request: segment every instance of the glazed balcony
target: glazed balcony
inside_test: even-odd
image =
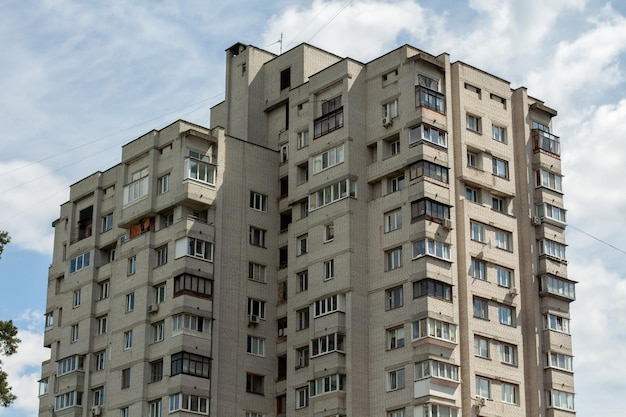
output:
[[[560,146],[559,137],[552,134],[543,130],[537,129],[532,129],[533,151],[543,151],[553,155],[559,159],[560,153]]]

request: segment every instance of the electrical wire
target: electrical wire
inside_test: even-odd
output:
[[[578,231],[591,238],[615,250],[624,254],[626,254],[626,251],[623,250],[618,247],[603,240],[579,228],[568,223],[568,227]]]
[[[309,42],[323,30],[340,14],[349,6],[353,3],[354,0],[350,0],[341,8],[340,8],[338,12],[333,16],[323,25],[307,40],[307,44]]]

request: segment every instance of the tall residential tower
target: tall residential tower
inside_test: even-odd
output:
[[[52,357],[42,365],[40,416],[109,416],[348,417],[575,416],[569,305],[575,298],[575,283],[568,278],[559,138],[550,132],[555,111],[504,80],[472,66],[405,45],[365,64],[303,44],[279,56],[239,42],[226,51],[225,101],[212,108],[210,129],[180,120],[124,145],[120,164],[75,183],[56,221],[53,262],[49,271],[44,343]]]

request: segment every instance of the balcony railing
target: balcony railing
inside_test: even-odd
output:
[[[445,114],[445,97],[443,94],[433,90],[431,90],[422,86],[416,86],[416,107],[425,107],[433,110],[442,114]]]
[[[542,150],[557,156],[561,155],[560,154],[560,146],[559,137],[556,136],[548,132],[538,129],[532,129],[533,147],[533,151]]]
[[[342,127],[344,122],[343,113],[343,106],[333,111],[318,118],[314,122],[314,140],[322,136]]]

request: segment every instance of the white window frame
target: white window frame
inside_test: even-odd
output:
[[[301,149],[310,145],[310,140],[309,129],[298,132],[297,133],[297,149]]]
[[[214,243],[190,237],[187,237],[187,242],[186,255],[192,257],[199,259],[203,259],[213,263]],[[178,256],[178,249],[177,254]]]
[[[189,151],[189,156],[185,158],[185,179],[196,181],[213,186],[216,184],[217,168],[212,162],[212,156],[202,155],[196,152]]]
[[[100,335],[104,334],[107,332],[108,324],[108,317],[109,316],[105,315],[97,318],[97,334]]]
[[[514,307],[507,306],[499,304],[498,307],[498,317],[499,323],[508,326],[512,327],[516,327],[516,311]]]
[[[159,321],[159,322],[152,324],[152,341],[153,343],[157,343],[163,341],[165,338],[165,325],[164,321]]]
[[[398,117],[398,99],[395,99],[382,105],[382,117],[392,119]]]
[[[401,190],[405,188],[406,187],[406,183],[405,174],[403,173],[401,174],[396,176],[388,179],[388,194],[396,192]]]
[[[296,388],[295,392],[296,402],[295,408],[300,409],[308,407],[309,397],[309,387],[307,384],[307,386]]]
[[[509,269],[500,266],[496,266],[495,269],[496,269],[497,283],[500,287],[511,288],[513,285],[513,271]]]
[[[260,320],[265,320],[266,316],[266,303],[265,301],[252,298],[248,297],[248,309],[247,311],[249,316],[257,316]]]
[[[552,351],[548,351],[546,355],[546,367],[554,368],[570,372],[573,372],[573,357],[565,354]]]
[[[72,301],[73,299],[72,306],[74,308],[76,308],[80,306],[81,304],[81,289],[80,289],[73,291],[73,296]]]
[[[518,351],[517,346],[505,343],[500,343],[500,358],[501,362],[507,364],[516,366],[518,362],[517,363],[518,357]]]
[[[131,349],[133,346],[133,330],[130,330],[123,333],[123,349],[126,350]]]
[[[349,179],[345,179],[325,187],[310,194],[308,198],[308,213],[341,200],[349,197],[353,198],[357,198],[356,181]]]
[[[506,134],[506,128],[501,126],[493,125],[492,126],[492,139],[498,142],[505,143],[506,143],[507,139]]]
[[[308,270],[305,270],[300,272],[296,274],[296,278],[297,282],[296,291],[298,293],[303,292],[308,290]]]
[[[100,352],[95,352],[94,355],[95,367],[96,371],[103,370],[106,368],[106,351],[98,351]]]
[[[518,404],[518,393],[519,389],[517,385],[505,383],[501,383],[501,394],[502,402],[508,404]]]
[[[558,242],[546,239],[541,239],[539,242],[539,254],[548,256],[554,258],[558,259],[560,261],[566,261],[566,256],[565,251],[567,246]]]
[[[333,167],[340,164],[344,162],[345,155],[344,154],[344,144],[341,144],[326,151],[316,155],[312,156],[313,164],[313,175]]]
[[[253,246],[261,247],[262,248],[266,248],[266,244],[267,230],[259,228],[254,226],[250,226],[249,243]]]
[[[575,411],[574,402],[574,394],[554,389],[548,390],[546,392],[548,407],[565,410],[571,411]]]
[[[566,223],[566,210],[562,208],[552,205],[548,203],[543,203],[536,206],[536,212],[538,217],[542,219],[547,218],[560,223]]]
[[[324,280],[325,281],[332,279],[335,277],[335,271],[334,258],[323,262]]]
[[[489,320],[489,304],[487,300],[483,298],[477,297],[473,297],[473,316],[480,319]]]
[[[134,255],[128,258],[127,271],[127,275],[132,275],[136,273],[137,269],[137,260],[136,255]]]
[[[397,309],[403,307],[403,286],[399,286],[385,290],[385,308],[387,311]]]
[[[397,349],[404,347],[405,343],[405,330],[403,325],[399,327],[392,328],[386,330],[386,341],[387,350]]]
[[[249,262],[249,266],[248,277],[249,280],[262,283],[266,283],[266,265],[264,265],[252,262]]]
[[[397,230],[402,228],[402,213],[401,209],[397,209],[390,212],[386,213],[384,217],[385,221],[385,233],[388,233],[392,231]]]
[[[403,267],[403,247],[398,247],[396,248],[385,251],[385,271],[391,271]]]
[[[413,260],[423,256],[430,256],[447,261],[451,261],[451,254],[450,245],[443,242],[436,241],[432,239],[427,238],[417,241],[413,242]]]
[[[314,397],[332,392],[341,391],[345,391],[346,379],[346,375],[342,374],[334,374],[314,379],[310,384],[310,397]]]
[[[300,256],[308,253],[309,250],[308,245],[308,234],[303,235],[299,236],[296,239],[296,256]]]
[[[313,358],[325,355],[330,353],[335,352],[345,353],[345,335],[340,333],[334,333],[315,338],[311,340],[310,349],[310,357]]]
[[[405,368],[402,368],[394,370],[388,372],[387,385],[387,391],[392,391],[399,390],[405,388]]]
[[[414,370],[414,377],[415,381],[432,377],[460,383],[460,373],[459,366],[454,364],[433,360],[426,360],[424,361],[415,363]]]
[[[310,324],[310,311],[309,307],[307,307],[296,311],[296,324],[297,326],[296,331],[304,330],[309,328]]]
[[[334,240],[335,234],[335,227],[333,222],[324,225],[324,243],[326,243]]]
[[[492,169],[493,169],[492,173],[496,176],[505,179],[509,179],[509,162],[505,160],[496,157],[492,157]]]
[[[125,310],[126,312],[130,312],[134,311],[135,301],[135,294],[136,293],[132,292],[128,294],[126,294],[126,299]]]
[[[485,261],[475,258],[471,258],[469,274],[472,278],[478,279],[483,281],[487,281],[487,265]]]
[[[457,325],[455,324],[432,318],[426,318],[412,322],[412,339],[417,340],[428,337],[432,337],[438,339],[448,341],[453,343],[457,343]]]
[[[166,264],[168,260],[168,246],[167,244],[157,248],[156,249],[157,267],[161,266]]]
[[[478,376],[476,376],[476,397],[482,398],[491,399],[491,382],[489,379]]]
[[[318,300],[314,302],[314,319],[319,317],[337,312],[341,312],[345,311],[345,294],[335,294],[328,297]]]
[[[250,208],[257,211],[263,212],[267,212],[268,199],[267,195],[262,194],[254,191],[250,191]]]
[[[481,117],[471,114],[467,113],[466,116],[466,129],[476,133],[482,133],[481,125],[482,119],[481,121]]]
[[[508,251],[512,251],[512,236],[511,232],[506,231],[497,229],[495,231],[495,241],[494,246],[497,248]]]
[[[149,189],[148,185],[149,175],[149,171],[147,167],[143,169],[135,172],[131,176],[131,182],[124,187],[123,192],[123,204],[124,206],[132,203],[147,196]]]
[[[69,273],[71,274],[79,271],[86,268],[90,266],[90,252],[86,252],[70,260],[70,266]]]
[[[536,170],[536,187],[543,187],[561,193],[563,192],[562,183],[562,176],[558,174],[554,173],[548,171],[543,169]]]
[[[485,226],[482,224],[477,222],[471,221],[470,224],[470,239],[478,242],[485,243]]]
[[[170,187],[170,175],[169,173],[162,176],[157,179],[157,195],[161,195],[166,193],[169,191]]]
[[[256,356],[265,357],[265,339],[257,336],[247,335],[247,353]]]
[[[545,315],[544,328],[549,330],[567,334],[571,334],[570,319],[566,317],[561,316],[549,313]]]
[[[103,233],[108,231],[112,229],[113,227],[113,213],[109,213],[100,218],[102,219],[102,223],[101,232]]]
[[[490,340],[481,336],[474,336],[474,355],[477,357],[488,359],[490,358]]]
[[[434,127],[427,124],[421,124],[414,127],[409,130],[409,147],[415,146],[418,143],[422,141],[428,142],[443,148],[447,148],[446,132],[443,130]]]
[[[79,324],[72,324],[70,328],[70,342],[73,343],[79,340]]]

